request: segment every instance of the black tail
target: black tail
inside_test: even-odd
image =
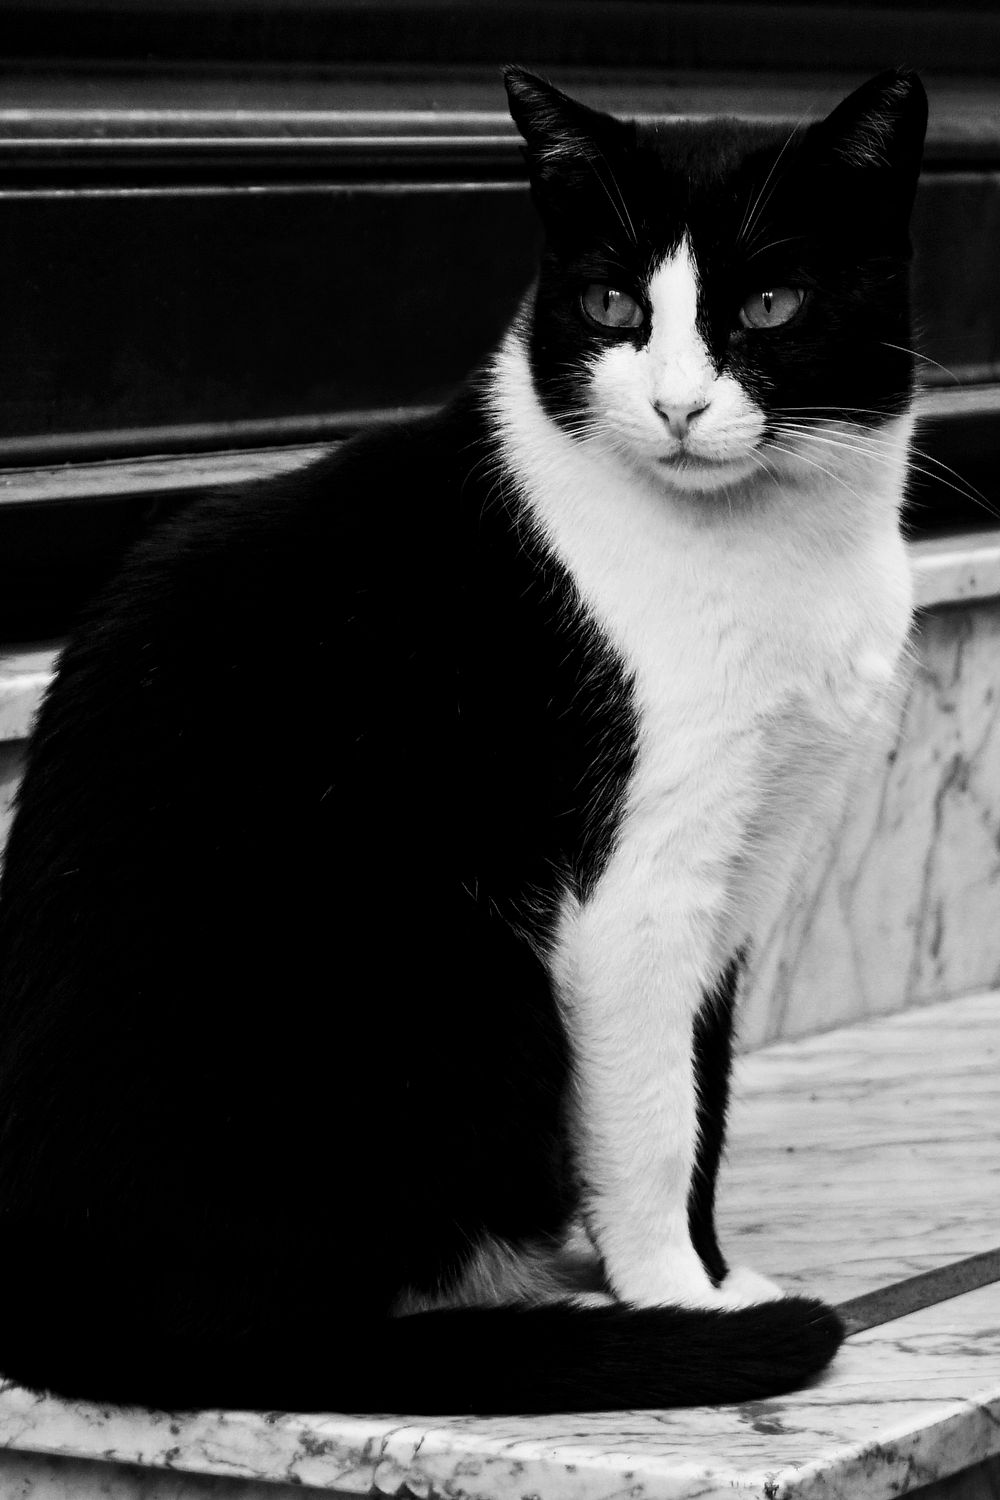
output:
[[[385,1321],[363,1332],[354,1323],[322,1330],[297,1328],[295,1340],[253,1337],[207,1347],[199,1340],[150,1344],[140,1326],[132,1338],[81,1342],[63,1340],[57,1353],[36,1338],[10,1350],[0,1326],[0,1370],[19,1383],[68,1396],[167,1409],[231,1408],[441,1415],[505,1415],[662,1408],[752,1400],[777,1394],[804,1384],[829,1362],[844,1337],[837,1313],[817,1300],[789,1298],[732,1311],[673,1309],[635,1310],[620,1306],[576,1309],[565,1304],[437,1311]]]
[[[358,1410],[362,1384],[368,1387],[361,1405],[424,1414],[536,1414],[615,1409],[664,1408],[759,1399],[800,1386],[830,1362],[844,1335],[837,1314],[817,1300],[791,1298],[731,1311],[672,1309],[637,1310],[616,1306],[578,1310],[562,1305],[449,1311],[419,1315],[390,1322],[357,1373],[361,1378],[349,1398]]]

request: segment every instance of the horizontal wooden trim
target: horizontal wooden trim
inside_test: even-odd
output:
[[[435,407],[416,405],[238,421],[194,423],[62,433],[0,439],[0,484],[0,505],[49,499],[100,498],[101,494],[121,495],[130,491],[124,475],[134,480],[135,494],[149,489],[180,491],[203,486],[199,476],[218,464],[220,472],[241,476],[243,464],[255,450],[272,455],[311,444],[337,441],[374,426],[403,421],[429,414]],[[73,462],[74,454],[86,455],[104,449],[124,456],[115,459]],[[47,453],[68,459],[66,463],[37,464]],[[212,482],[241,482],[240,477]],[[153,484],[154,473],[163,481]]]
[[[67,179],[96,172],[243,172],[279,176],[321,167],[329,177],[420,172],[453,174],[467,171],[519,180],[524,177],[519,138],[505,109],[498,66],[476,76],[360,81],[354,76],[335,76],[317,84],[272,77],[240,80],[89,77],[85,86],[63,75],[4,76],[0,114],[0,173],[22,175],[56,174]],[[825,115],[859,80],[859,73],[738,76],[671,74],[655,79],[570,68],[558,71],[556,82],[598,108],[647,120],[733,115],[788,126]],[[1000,89],[990,81],[930,80],[932,103],[926,158],[929,171],[1000,160]]]
[[[415,197],[438,193],[474,192],[478,195],[496,192],[526,192],[522,178],[507,174],[511,163],[496,163],[483,153],[474,161],[456,154],[413,162],[408,172],[399,156],[370,157],[354,164],[364,167],[352,176],[343,161],[336,177],[323,176],[318,166],[312,174],[301,171],[301,160],[287,181],[274,180],[273,162],[259,163],[257,172],[229,172],[223,181],[222,160],[188,159],[187,166],[196,165],[198,180],[181,180],[170,167],[184,167],[184,161],[158,160],[156,173],[132,173],[130,164],[105,159],[100,172],[81,174],[78,182],[71,182],[66,174],[28,181],[30,174],[7,178],[7,187],[0,184],[0,202],[21,202],[105,200],[210,198],[229,201],[243,197],[293,197],[342,195],[363,190],[365,197],[408,194]],[[382,173],[377,181],[368,178],[376,169]]]
[[[994,415],[1000,416],[1000,384],[960,384],[956,381],[952,384],[924,388],[917,397],[916,408],[918,416],[926,418],[945,418],[978,417]],[[944,371],[943,375],[946,379],[951,372]]]
[[[995,13],[981,2],[944,6],[837,3],[735,3],[725,0],[510,0],[500,7],[469,0],[287,0],[272,5],[187,1],[147,4],[140,0],[6,0],[0,18],[0,55],[13,59],[113,59],[121,63],[298,65],[467,65],[514,59],[540,64],[615,68],[742,67],[751,70],[783,67],[876,70],[904,57],[914,66],[970,73],[997,72]]]
[[[126,497],[151,497],[230,487],[294,471],[326,452],[328,444],[304,444],[278,448],[244,449],[215,453],[163,456],[0,471],[0,506],[114,500]]]

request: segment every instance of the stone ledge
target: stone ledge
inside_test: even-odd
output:
[[[521,1419],[434,1419],[208,1412],[175,1416],[54,1401],[9,1386],[0,1393],[0,1481],[31,1495],[189,1500],[208,1495],[263,1500],[313,1493],[483,1500],[731,1500],[734,1490],[767,1500],[883,1500],[951,1477],[1000,1454],[1000,1286],[992,1285],[850,1338],[827,1375],[804,1392],[738,1407]],[[992,1245],[1000,1238],[996,1185],[1000,1081],[1000,995],[985,994],[771,1048],[741,1062],[731,1156],[722,1186],[726,1242],[731,1253],[791,1286],[804,1285],[837,1299]]]

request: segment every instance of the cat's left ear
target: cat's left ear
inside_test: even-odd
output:
[[[837,107],[827,119],[811,127],[809,134],[812,146],[831,166],[865,174],[866,179],[891,198],[897,211],[909,216],[920,168],[928,113],[927,97],[919,77],[911,71],[900,69],[882,73],[855,91]]]

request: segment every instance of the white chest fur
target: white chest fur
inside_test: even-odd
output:
[[[766,826],[799,824],[798,781],[819,794],[883,704],[908,630],[911,606],[909,569],[897,519],[909,431],[909,419],[901,419],[885,434],[882,461],[836,473],[808,469],[781,482],[764,473],[730,495],[671,494],[599,447],[568,436],[537,406],[521,349],[511,339],[500,358],[498,387],[506,458],[522,486],[529,516],[573,577],[587,609],[619,652],[634,681],[639,721],[639,756],[618,845],[618,861],[635,866],[649,860],[712,875],[733,891],[723,872],[750,861],[749,840],[763,838]]]
[[[803,465],[781,480],[763,472],[727,495],[672,492],[601,445],[570,437],[544,414],[533,394],[524,354],[513,336],[498,359],[495,404],[507,462],[517,479],[531,520],[576,581],[586,608],[617,649],[633,678],[639,728],[637,762],[615,848],[593,893],[582,907],[567,896],[552,964],[576,1061],[578,1138],[589,1220],[617,1294],[632,1301],[714,1301],[715,1295],[687,1239],[686,1200],[696,1145],[690,1036],[693,1017],[728,956],[767,918],[786,890],[810,824],[836,794],[852,750],[879,711],[905,639],[911,607],[908,568],[896,521],[909,429],[903,418],[885,434],[883,461],[837,475]]]

